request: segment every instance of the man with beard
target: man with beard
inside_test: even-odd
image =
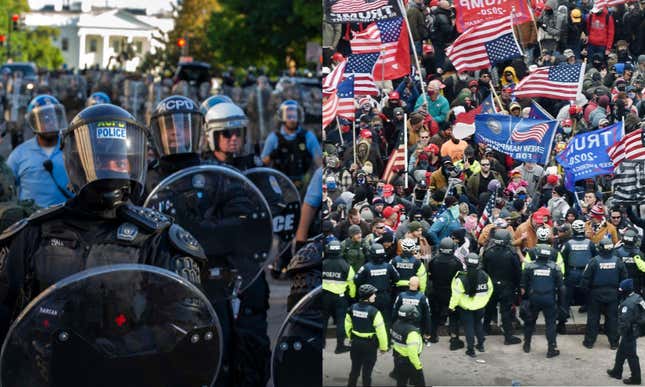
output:
[[[15,148],[8,157],[7,164],[12,170],[15,177],[20,200],[33,199],[38,207],[48,207],[52,205],[61,203],[72,196],[67,190],[68,178],[63,165],[63,154],[58,146],[59,140],[59,131],[67,129],[67,120],[64,106],[55,98],[49,95],[38,95],[28,105],[26,118],[29,125],[36,135]]]

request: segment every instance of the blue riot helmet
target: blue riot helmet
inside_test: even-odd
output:
[[[88,98],[86,102],[86,107],[91,106],[97,104],[108,104],[112,103],[110,98],[106,93],[102,92],[93,92]]]
[[[200,113],[205,117],[209,109],[216,105],[220,103],[234,103],[231,98],[225,95],[215,95],[211,96],[204,100],[200,106]]]
[[[57,135],[59,131],[67,129],[68,126],[65,108],[55,97],[45,94],[36,96],[32,99],[27,108],[27,112],[25,117],[28,124],[32,129],[35,134],[52,136]]]

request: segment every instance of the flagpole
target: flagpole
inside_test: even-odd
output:
[[[355,118],[354,121],[352,123],[353,141],[353,145],[352,143],[354,157],[353,158],[354,164],[358,165],[357,163],[356,144],[356,137],[355,122]]]
[[[341,146],[345,145],[344,144],[343,136],[340,123],[338,116],[336,116],[336,120],[338,132],[339,132],[340,142]]]
[[[407,119],[407,113],[404,113],[404,163],[405,161],[404,169],[405,173],[404,180],[404,187],[407,191],[408,187],[408,148],[407,144],[408,140]]]
[[[500,98],[497,94],[495,90],[494,84],[493,86],[492,84],[490,88],[492,93],[493,93],[494,99],[496,99],[499,106],[500,110],[505,110]]]
[[[410,26],[407,17],[407,12],[404,8],[401,0],[397,0],[398,5],[404,20],[408,34],[410,45],[412,49],[418,74],[419,74],[419,78],[421,87],[421,92],[423,96],[424,101],[428,100],[427,99],[424,81],[423,82],[423,77],[421,72],[421,68],[413,38],[411,32]]]
[[[528,8],[530,13],[533,24],[536,30],[536,40],[538,44],[540,52],[540,56],[542,52],[542,48],[540,40],[538,37],[538,33],[539,31],[537,25],[537,24],[534,13],[533,12],[532,7],[529,0],[526,0],[528,4]]]

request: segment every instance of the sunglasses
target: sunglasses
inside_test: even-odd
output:
[[[615,219],[620,219],[623,217],[621,216],[613,216],[610,218]]]
[[[490,166],[490,164],[488,163],[483,163],[479,164],[483,167],[486,166]]]
[[[378,226],[374,228],[378,229],[383,229],[386,227],[384,226]]]
[[[241,137],[241,133],[242,133],[241,129],[228,129],[219,132],[226,138],[229,139],[234,135],[238,136],[236,137]]]
[[[427,136],[422,136],[419,138],[424,139],[429,139],[429,137]]]

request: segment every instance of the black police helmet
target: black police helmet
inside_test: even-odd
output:
[[[511,235],[509,231],[505,229],[496,229],[491,233],[493,233],[492,238],[493,243],[497,245],[506,245],[510,243],[511,241]]]
[[[440,253],[449,254],[450,254],[454,253],[455,247],[455,243],[452,238],[448,237],[444,237],[440,242],[439,249]]]
[[[359,289],[358,293],[360,300],[366,300],[372,295],[377,293],[378,289],[374,286],[370,284],[364,284],[359,287]]]
[[[604,237],[599,243],[598,248],[600,253],[604,255],[606,255],[610,254],[613,250],[614,246],[613,242],[610,238]]]
[[[325,258],[337,258],[341,256],[341,244],[338,240],[333,240],[328,242],[325,246]]]
[[[137,199],[143,191],[146,169],[147,129],[138,123],[130,113],[120,107],[110,104],[97,104],[85,108],[72,119],[68,129],[62,132],[61,148],[64,154],[65,166],[73,192],[85,197],[79,201],[93,208],[102,209],[112,208],[130,197]]]
[[[152,113],[150,121],[150,133],[152,138],[152,142],[156,150],[158,155],[162,157],[176,154],[197,153],[200,151],[203,117],[197,104],[187,97],[180,95],[173,95],[164,99],[158,103]]]
[[[622,240],[625,245],[631,247],[635,246],[637,243],[638,235],[634,230],[630,229],[628,229],[623,236]]]
[[[369,252],[369,258],[374,261],[379,262],[381,262],[385,260],[386,256],[385,248],[381,244],[377,243],[373,243],[370,247]]]
[[[478,254],[474,253],[469,253],[465,258],[465,262],[467,267],[476,267],[479,265],[479,261],[480,259]]]

